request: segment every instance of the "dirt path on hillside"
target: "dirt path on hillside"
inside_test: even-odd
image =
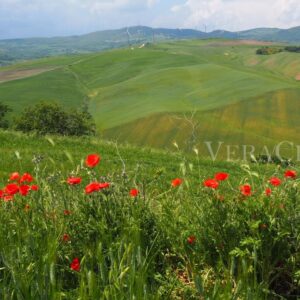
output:
[[[16,70],[0,71],[0,83],[15,80],[30,77],[36,75],[49,71],[56,69],[57,67],[51,67],[47,68],[38,68],[32,69]]]
[[[295,78],[297,81],[300,81],[300,73],[296,75]]]

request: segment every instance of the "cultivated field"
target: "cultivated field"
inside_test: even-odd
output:
[[[44,68],[56,68],[32,77],[6,82],[0,84],[0,100],[12,106],[17,115],[24,106],[42,101],[58,101],[68,107],[77,107],[88,99],[90,110],[96,121],[98,131],[106,137],[141,145],[146,145],[163,148],[170,147],[174,140],[188,150],[191,139],[199,145],[199,150],[203,152],[202,142],[206,140],[223,141],[230,144],[241,143],[272,146],[275,142],[292,139],[296,143],[300,142],[297,136],[300,128],[298,103],[300,94],[299,80],[300,56],[296,53],[285,52],[274,55],[260,56],[255,54],[256,50],[266,43],[251,41],[206,40],[208,41],[183,41],[152,45],[142,48],[114,50],[103,53],[43,59],[5,68],[1,72],[27,72]]]

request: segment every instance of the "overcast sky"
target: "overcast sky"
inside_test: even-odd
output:
[[[235,31],[258,27],[275,27],[286,28],[300,25],[300,0],[172,0],[53,0],[0,0],[0,39],[10,38],[44,36],[55,36],[81,34],[104,29],[112,29],[135,25],[146,25],[156,27],[181,28],[190,28],[204,30],[205,23],[208,31],[222,29]]]

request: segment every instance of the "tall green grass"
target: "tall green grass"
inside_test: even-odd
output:
[[[167,153],[112,144],[92,139],[44,138],[26,136],[1,131],[1,170],[2,186],[6,185],[10,172],[31,172],[40,191],[32,191],[26,196],[16,195],[13,201],[0,201],[0,299],[224,299],[296,299],[299,295],[299,227],[299,179],[284,178],[284,171],[281,167],[223,163],[211,163],[200,158],[187,156],[179,152]],[[220,183],[219,187],[215,190],[204,187],[203,181],[219,171],[230,173],[229,179]],[[88,195],[84,194],[84,186],[93,181],[110,182],[110,187]],[[84,163],[85,155],[96,152],[103,156],[100,164],[93,169],[87,168]],[[240,193],[239,187],[246,183],[252,185],[252,196],[246,197]],[[70,187],[65,180],[71,176],[82,176],[82,184]],[[282,178],[282,186],[274,187],[268,182],[271,175]],[[74,258],[79,258],[81,267],[79,272],[71,270],[70,264]],[[183,183],[175,188],[170,182],[177,177],[183,179]],[[132,197],[128,194],[133,187],[139,190],[138,197]],[[265,196],[265,188],[270,185],[273,191],[270,197]],[[63,240],[64,234],[69,234],[70,240]],[[195,240],[189,244],[188,239],[195,235]]]

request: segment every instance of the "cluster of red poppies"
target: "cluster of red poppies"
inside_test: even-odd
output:
[[[216,189],[219,187],[220,181],[223,181],[228,179],[229,175],[226,173],[217,173],[214,179],[208,179],[203,182],[204,186],[212,189]],[[252,194],[252,190],[251,185],[247,184],[240,186],[240,191],[242,195],[247,196],[251,196]],[[269,179],[269,183],[273,186],[276,187],[282,184],[282,180],[277,177],[273,177]],[[294,179],[297,177],[297,172],[293,170],[287,170],[284,174],[285,178],[289,178]],[[266,188],[265,193],[268,197],[271,195],[272,191],[270,187]]]
[[[98,182],[90,182],[85,188],[85,192],[86,194],[90,194],[110,187],[110,183],[106,182],[102,183]],[[101,159],[101,157],[97,154],[92,154],[88,155],[85,161],[86,166],[90,168],[95,168],[99,163]],[[77,185],[81,184],[83,178],[79,177],[69,177],[66,182],[70,185]],[[140,192],[136,189],[132,189],[128,194],[132,197],[137,197],[139,193]]]
[[[28,185],[34,181],[34,179],[29,173],[25,173],[21,176],[18,172],[15,172],[11,174],[9,178],[9,182],[4,188],[0,190],[0,199],[2,199],[6,202],[11,201],[14,199],[15,195],[19,194],[23,196],[27,196],[30,191],[38,191],[39,187],[36,185]]]
[[[247,184],[240,187],[240,192],[241,190],[242,195],[247,196],[251,196],[252,194],[252,190],[250,185],[248,184]],[[269,184],[273,186],[273,187],[277,187],[281,185],[283,180],[277,177],[273,177],[269,179]],[[284,173],[284,177],[287,179],[296,179],[297,177],[297,172],[293,170],[288,170]],[[269,187],[267,187],[265,191],[265,195],[269,197],[272,193],[272,189]]]
[[[203,182],[204,186],[209,188],[216,189],[219,187],[220,181],[228,180],[229,174],[221,172],[214,175],[216,176],[212,179],[208,179]]]
[[[222,173],[217,173],[213,179],[208,179],[203,182],[203,185],[208,188],[215,189],[219,187],[220,182],[228,179],[229,178],[229,174],[221,172]],[[252,194],[252,189],[250,185],[249,184],[245,184],[245,185],[240,186],[240,191],[243,196],[251,196]],[[281,185],[283,180],[277,177],[273,177],[269,179],[269,184],[275,187],[277,187]],[[297,172],[293,170],[288,170],[284,173],[284,177],[287,179],[296,179],[297,177]],[[187,243],[191,245],[193,245],[196,241],[196,236],[192,235],[187,238]],[[182,180],[177,178],[177,179],[173,180],[172,184],[174,187],[180,185],[182,182]],[[273,190],[269,187],[267,187],[265,191],[266,196],[270,196]],[[261,229],[266,229],[267,224],[261,224]]]
[[[15,172],[10,175],[9,182],[0,192],[0,199],[2,199],[6,202],[13,200],[15,195],[19,194],[26,197],[30,191],[38,191],[39,187],[36,185],[28,185],[34,181],[34,179],[28,172],[20,176],[19,172]],[[203,184],[206,188],[217,189],[222,181],[229,179],[229,174],[222,172],[220,172],[215,174],[214,178],[205,180]],[[85,188],[85,193],[90,194],[110,187],[110,183],[106,182],[90,182]],[[101,157],[97,154],[91,154],[86,157],[85,165],[90,168],[94,168],[99,164]],[[245,196],[251,196],[252,194],[251,186],[248,184],[244,184],[240,189],[241,194]],[[72,186],[81,184],[82,181],[82,177],[69,177],[66,182]],[[80,271],[80,262],[79,258],[74,258],[70,265],[71,269],[78,272]],[[276,187],[282,184],[282,180],[277,177],[273,177],[268,181],[272,186]],[[183,179],[177,178],[171,181],[171,186],[174,188],[178,187],[183,184]],[[295,179],[297,175],[296,171],[292,170],[287,170],[284,175],[287,178]],[[134,188],[129,191],[129,196],[135,198],[139,196],[139,189]],[[191,245],[195,243],[196,238],[193,234],[187,238],[187,243]],[[71,238],[66,232],[61,239],[65,242],[69,242]],[[268,196],[273,192],[269,186],[264,193]],[[67,216],[71,214],[70,210],[65,210],[63,215]]]
[[[100,183],[102,182],[90,182],[85,188],[85,192],[86,194],[90,194],[110,187],[110,183],[106,182]],[[85,161],[85,165],[90,168],[94,168],[98,165],[101,160],[101,157],[97,154],[92,154],[88,155]],[[74,271],[80,272],[80,262],[79,258],[74,258],[70,265],[70,268]],[[70,185],[77,185],[81,184],[83,178],[79,177],[69,177],[66,182]],[[138,196],[140,192],[136,189],[131,189],[129,193],[130,196],[134,198]],[[66,242],[70,241],[70,236],[66,233],[65,233],[62,238],[64,242]],[[64,210],[64,215],[68,215],[72,212]]]
[[[220,172],[215,174],[214,178],[205,180],[203,184],[206,188],[217,189],[222,181],[226,181],[229,177],[229,173]],[[93,182],[86,186],[85,190],[87,194],[97,191],[101,189],[109,187],[109,183],[101,183]],[[86,160],[86,165],[89,167],[94,167],[100,162],[100,157],[96,155],[89,155]],[[252,196],[252,190],[250,184],[246,184],[242,186],[241,185],[240,190],[241,194],[245,196]],[[76,257],[72,262],[70,266],[72,270],[76,271],[80,271],[80,260]],[[270,184],[275,187],[281,185],[282,180],[276,177],[272,177],[269,181]],[[174,188],[178,187],[183,184],[183,179],[179,178],[172,179],[171,186]],[[297,172],[293,170],[288,170],[284,174],[285,178],[290,178],[295,179],[297,176]],[[81,178],[69,178],[67,181],[70,185],[79,184],[81,183]],[[196,236],[190,235],[187,239],[187,243],[192,246],[196,241]],[[132,189],[129,194],[132,197],[137,197],[140,192],[136,189]],[[271,195],[272,191],[270,187],[268,187],[265,192],[267,196]],[[70,237],[66,233],[63,238],[64,241],[69,241]],[[264,223],[262,226],[266,226]]]

